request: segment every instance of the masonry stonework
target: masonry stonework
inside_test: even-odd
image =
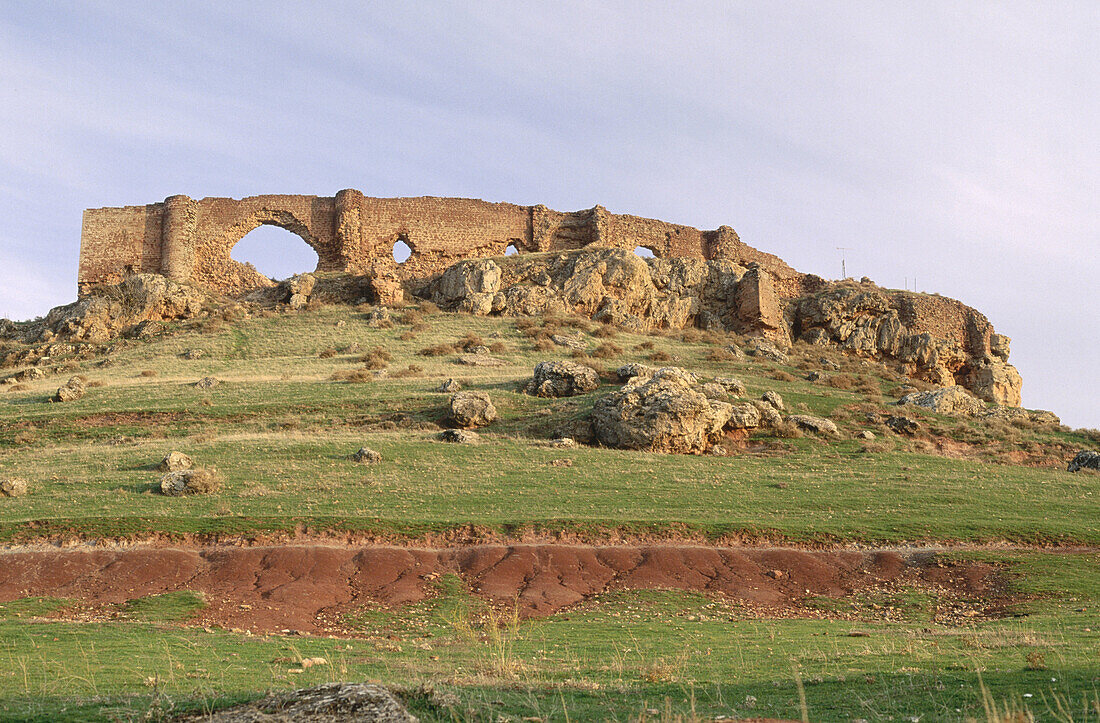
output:
[[[647,248],[660,258],[728,259],[742,264],[757,263],[770,272],[781,289],[787,284],[799,285],[800,275],[776,257],[742,243],[732,228],[723,226],[713,232],[636,216],[613,214],[600,206],[577,212],[558,212],[541,205],[527,206],[470,199],[426,197],[400,198],[372,198],[350,188],[329,197],[293,195],[261,195],[241,199],[211,198],[195,200],[180,194],[146,206],[91,209],[84,212],[78,285],[81,292],[100,284],[117,283],[131,273],[150,272],[224,293],[238,293],[274,283],[253,269],[230,258],[231,249],[248,233],[262,224],[282,227],[301,237],[318,255],[317,271],[395,274],[402,278],[424,277],[439,272],[460,259],[502,255],[510,244],[520,253],[570,250],[584,247]],[[411,256],[401,264],[393,259],[393,247],[400,240],[411,248]]]

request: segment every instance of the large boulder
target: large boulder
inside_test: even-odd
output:
[[[472,428],[486,426],[498,418],[497,411],[488,393],[479,391],[460,391],[451,396],[449,404],[449,419],[455,426],[463,428]]]
[[[834,436],[838,434],[838,429],[835,423],[827,419],[810,415],[799,414],[787,416],[787,421],[791,422],[801,429],[817,434],[827,436]]]
[[[191,469],[194,467],[194,461],[189,455],[176,451],[170,451],[155,468],[159,471],[164,472],[173,472]]]
[[[905,394],[898,402],[898,406],[911,405],[926,408],[942,414],[965,416],[973,416],[984,412],[986,406],[978,399],[961,387],[957,386],[953,386],[928,391]]]
[[[67,381],[65,385],[61,386],[56,392],[53,401],[58,402],[68,402],[78,400],[85,396],[86,392],[86,385],[84,379],[79,376],[74,376]]]
[[[28,492],[28,484],[25,479],[17,478],[0,479],[0,496],[7,497],[18,497],[25,496]]]
[[[494,297],[500,291],[501,269],[494,261],[487,259],[471,259],[459,262],[447,268],[433,285],[432,300],[441,306],[485,316],[493,311]]]
[[[599,385],[599,375],[594,369],[571,361],[562,361],[544,361],[537,364],[534,369],[534,376],[526,385],[526,393],[541,397],[567,397],[594,391]]]
[[[598,400],[594,407],[592,421],[596,439],[605,446],[669,453],[704,453],[720,439],[732,413],[731,404],[708,398],[694,387],[693,376],[679,368],[665,368],[656,371],[652,376],[639,376],[628,381],[621,389]]]
[[[969,388],[980,398],[993,403],[1018,408],[1021,404],[1021,395],[1022,379],[1015,367],[999,359],[990,357],[984,360],[970,371],[967,380]]]
[[[220,485],[220,478],[216,471],[211,469],[184,469],[166,473],[160,479],[160,489],[163,494],[169,496],[182,496],[214,493]]]
[[[1076,472],[1082,469],[1087,469],[1100,470],[1100,453],[1089,451],[1080,451],[1069,463],[1067,468],[1069,472]]]

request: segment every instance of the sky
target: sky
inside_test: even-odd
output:
[[[191,2],[0,2],[0,316],[28,319],[75,298],[81,214],[86,207],[150,204],[173,194],[239,197],[264,193],[331,194],[351,187],[373,196],[459,196],[575,210],[594,206],[710,229],[731,224],[744,241],[806,271],[837,279],[843,259],[848,273],[890,287],[941,293],[976,307],[1013,340],[1011,359],[1024,377],[1024,406],[1054,410],[1070,426],[1100,427],[1100,307],[1100,2],[860,1],[656,2],[299,3]],[[311,251],[286,231],[255,231],[234,250],[234,257],[277,272],[309,270]]]

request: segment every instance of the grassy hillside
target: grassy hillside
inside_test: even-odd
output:
[[[490,605],[456,578],[442,577],[429,600],[391,608],[366,606],[343,619],[349,637],[262,634],[195,624],[209,601],[190,591],[93,606],[79,600],[24,597],[0,605],[0,718],[15,720],[149,720],[253,698],[268,690],[350,679],[401,685],[413,712],[425,720],[683,720],[770,716],[815,720],[1009,720],[990,713],[990,705],[1047,720],[1100,721],[1100,558],[1100,475],[1065,472],[1066,459],[1097,442],[1094,434],[1023,420],[953,418],[890,405],[907,380],[893,370],[816,347],[797,346],[787,363],[735,358],[726,345],[745,346],[744,338],[704,333],[631,334],[573,318],[480,318],[409,307],[381,325],[364,309],[319,305],[303,312],[183,323],[150,340],[118,340],[105,358],[50,361],[65,371],[0,392],[0,476],[27,479],[29,495],[0,499],[0,539],[9,544],[123,538],[184,544],[259,538],[382,539],[430,545],[457,539],[692,540],[699,543],[944,547],[937,560],[979,559],[998,571],[997,605],[912,582],[838,598],[809,595],[790,608],[758,608],[704,592],[623,589],[546,617],[522,621],[510,604]],[[783,427],[727,444],[728,456],[677,456],[590,447],[559,449],[547,444],[559,427],[585,415],[598,397],[618,388],[613,370],[631,361],[683,367],[705,377],[736,376],[755,400],[767,389],[781,393],[790,411],[829,416],[842,430],[838,439],[824,439]],[[598,391],[568,399],[538,399],[521,392],[535,362],[572,356],[548,336],[577,332],[589,345],[581,360],[605,372]],[[449,377],[490,394],[501,416],[474,446],[439,443],[448,395],[434,391]],[[219,471],[223,485],[214,495],[177,498],[160,495],[156,462],[173,449]],[[88,394],[77,402],[47,403],[57,387],[74,373],[88,378]],[[922,429],[915,437],[894,435],[880,423],[884,412],[919,418]],[[461,365],[462,344],[489,345],[500,367]],[[364,445],[382,453],[380,464],[359,465],[347,457]],[[209,375],[222,383],[204,392],[193,383]]]

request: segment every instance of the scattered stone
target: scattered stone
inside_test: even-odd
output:
[[[912,435],[916,434],[920,428],[920,423],[916,420],[905,416],[895,415],[887,417],[884,421],[885,426],[897,434]]]
[[[835,423],[830,420],[810,415],[799,414],[787,416],[787,420],[795,424],[800,428],[817,434],[833,436],[838,435],[838,429]]]
[[[769,390],[762,395],[761,400],[772,406],[779,411],[785,411],[785,406],[784,401],[780,395],[777,392]]]
[[[872,431],[866,430],[862,430],[855,435],[858,439],[870,441],[875,439],[876,437]]]
[[[548,442],[548,446],[555,448],[561,448],[565,449],[574,448],[578,445],[572,437],[557,437],[559,438],[552,439]]]
[[[17,478],[9,478],[0,481],[0,496],[7,497],[19,497],[28,494],[28,484],[25,479]]]
[[[339,319],[341,320],[336,321],[334,326],[336,327],[334,328],[341,328],[346,327],[347,323],[347,321],[343,319]]]
[[[702,393],[710,399],[713,399],[723,401],[728,400],[729,394],[725,387],[715,382],[710,382],[702,385],[701,389]]]
[[[442,442],[455,443],[470,444],[479,442],[480,437],[476,432],[460,429],[449,429],[441,432],[437,435],[437,439]]]
[[[486,354],[478,354],[468,353],[459,355],[457,359],[457,363],[468,366],[487,367],[495,367],[504,365],[504,361],[490,356]]]
[[[727,427],[733,429],[752,429],[761,426],[762,418],[760,409],[752,403],[745,402],[731,404],[731,416],[727,423]]]
[[[47,371],[37,367],[31,367],[16,373],[15,378],[20,382],[35,381],[47,377]]]
[[[782,416],[778,409],[771,404],[761,400],[755,400],[752,404],[759,414],[760,419],[759,426],[769,429],[774,429],[779,427],[783,421]]]
[[[378,452],[365,447],[363,447],[349,457],[351,460],[362,464],[374,464],[382,461],[382,455]]]
[[[929,409],[942,414],[965,416],[973,416],[984,412],[986,408],[984,403],[959,386],[951,386],[933,390],[906,394],[898,402],[898,406],[913,405]]]
[[[220,384],[219,380],[213,377],[204,377],[194,384],[195,388],[202,390],[207,390],[215,388]]]
[[[765,573],[769,577],[776,580],[781,579],[785,576],[784,572],[780,570],[776,569],[775,570],[771,570]]]
[[[707,454],[713,456],[726,456],[730,453],[728,451],[725,447],[716,444],[712,446],[707,450]]]
[[[259,701],[239,705],[213,712],[183,717],[178,720],[208,723],[279,723],[292,721],[306,723],[332,723],[358,721],[377,723],[416,723],[417,719],[408,712],[396,696],[384,687],[374,684],[336,682],[284,693],[272,693]]]
[[[489,355],[491,351],[488,346],[480,345],[469,347],[466,350],[467,353],[478,355]]]
[[[185,469],[165,473],[160,480],[161,492],[168,496],[179,496],[215,493],[220,484],[220,479],[216,471],[211,469]]]
[[[438,393],[454,393],[462,390],[461,384],[452,378],[447,378],[436,390]]]
[[[616,373],[621,383],[638,376],[651,376],[656,370],[656,368],[640,363],[628,363],[618,368]]]
[[[489,393],[478,391],[461,391],[456,393],[451,397],[449,405],[449,418],[456,426],[464,428],[473,428],[487,425],[498,418],[497,411],[490,398]]]
[[[737,360],[744,360],[746,356],[745,352],[738,346],[734,344],[729,344],[723,348],[728,352]]]
[[[756,338],[751,342],[746,350],[750,356],[767,359],[779,363],[786,363],[789,357],[782,351],[770,340],[763,338]]]
[[[825,369],[832,371],[839,371],[840,365],[834,361],[826,357],[820,357],[819,360],[819,364]]]
[[[65,385],[59,387],[53,399],[56,402],[67,402],[79,400],[86,394],[86,387],[84,379],[79,376],[74,376],[68,380]]]
[[[366,318],[366,322],[369,327],[376,328],[386,328],[393,325],[390,311],[387,307],[377,306],[367,313]]]
[[[821,380],[823,377],[822,373],[817,371],[811,371],[805,377],[807,381],[814,382]]]
[[[634,377],[619,390],[597,400],[594,407],[592,421],[597,439],[606,446],[669,453],[703,453],[719,440],[732,412],[731,404],[710,399],[693,387],[695,376],[675,366],[657,370],[651,377]]]
[[[551,461],[551,466],[558,467],[574,467],[574,460],[567,458],[559,458]]]
[[[291,309],[299,310],[308,306],[309,298],[316,284],[316,277],[310,273],[296,275],[283,281],[279,286],[279,292],[283,301],[289,305]]]
[[[568,335],[555,334],[550,337],[554,344],[578,351],[585,351],[588,347],[588,342],[579,335]]]
[[[198,348],[194,348],[186,350],[182,355],[183,358],[189,360],[193,360],[202,358],[206,356],[206,351],[202,349]]]
[[[539,397],[554,398],[579,395],[595,390],[599,385],[599,375],[594,369],[571,361],[543,361],[535,365],[533,378],[525,386],[526,393]]]
[[[1076,472],[1082,469],[1087,469],[1100,470],[1100,453],[1085,450],[1077,452],[1079,453],[1070,461],[1067,468],[1069,472]]]
[[[728,393],[736,397],[744,396],[746,392],[746,388],[743,382],[737,378],[729,377],[716,377],[713,382],[725,388]]]
[[[156,470],[162,472],[173,472],[191,469],[195,466],[192,457],[177,451],[171,451],[165,456],[157,466]]]

